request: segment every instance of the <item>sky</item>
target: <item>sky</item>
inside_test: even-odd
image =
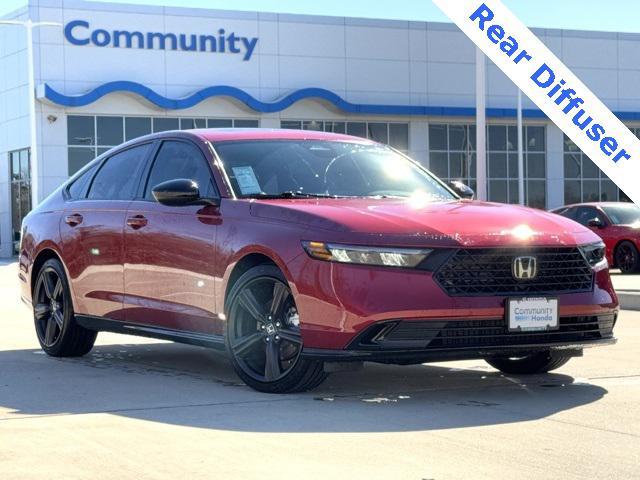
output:
[[[448,20],[430,0],[305,0],[217,0],[111,0],[112,3],[128,3],[181,6],[284,13],[291,13],[427,21],[446,21]],[[527,26],[534,27],[629,32],[640,33],[640,0],[502,0]],[[26,0],[0,0],[0,16],[26,4]]]

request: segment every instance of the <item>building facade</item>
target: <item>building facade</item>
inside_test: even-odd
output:
[[[11,256],[19,236],[21,218],[31,207],[31,192],[36,184],[39,201],[88,161],[119,143],[150,132],[205,127],[245,127],[321,129],[371,138],[403,150],[445,180],[461,179],[475,188],[475,46],[452,24],[192,9],[87,2],[79,0],[31,0],[28,6],[9,15],[7,19],[54,22],[59,25],[35,28],[33,39],[36,92],[28,89],[27,41],[24,27],[0,24],[0,256]],[[613,183],[525,97],[524,102],[525,199],[529,205],[546,209],[581,200],[625,199]],[[633,34],[533,29],[543,42],[589,86],[593,92],[635,131],[640,125],[640,35]],[[500,202],[517,202],[517,175],[516,86],[492,64],[487,64],[487,160],[488,198]],[[30,156],[29,95],[36,97],[36,169]]]

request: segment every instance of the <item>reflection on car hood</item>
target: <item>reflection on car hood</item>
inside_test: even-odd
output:
[[[588,229],[569,219],[539,210],[520,206],[476,201],[418,202],[407,199],[369,198],[335,198],[327,199],[261,200],[252,202],[251,213],[256,217],[298,224],[311,228],[333,231],[333,236],[323,235],[327,239],[371,236],[378,243],[384,243],[395,237],[404,243],[467,245],[495,245],[533,243],[540,245],[569,245],[598,241],[599,237]]]

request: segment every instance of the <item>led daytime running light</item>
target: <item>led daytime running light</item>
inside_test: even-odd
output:
[[[396,267],[403,268],[413,268],[420,264],[432,251],[432,249],[424,249],[404,248],[359,246],[351,245],[329,244],[321,242],[310,241],[308,242],[303,242],[303,247],[309,256],[321,260],[343,263]]]

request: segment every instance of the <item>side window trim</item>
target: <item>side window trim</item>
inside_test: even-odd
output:
[[[166,137],[158,141],[156,146],[152,150],[148,164],[143,172],[141,184],[135,199],[137,201],[141,201],[154,202],[146,198],[146,193],[152,170],[164,143],[169,142],[177,142],[186,144],[195,147],[201,155],[201,160],[205,165],[209,173],[215,199],[220,199],[221,197],[216,181],[214,173],[206,155],[199,146],[194,142],[184,138],[174,137]]]
[[[147,182],[154,163],[163,142],[163,140],[154,139],[145,162],[144,167],[141,172],[139,182],[135,191],[134,201],[143,201]]]
[[[94,200],[87,198],[90,192],[96,178],[100,172],[105,166],[108,161],[112,158],[129,150],[146,145],[151,145],[155,142],[149,141],[137,143],[128,146],[125,148],[119,149],[113,152],[107,157],[103,159],[93,175],[86,189],[85,194],[85,200]],[[153,150],[153,147],[149,148],[143,160],[140,162],[144,164],[148,161],[149,151]],[[133,193],[135,198],[135,193],[136,189],[134,187]],[[138,178],[138,186],[140,182],[140,178]],[[126,201],[130,201],[133,199],[123,200]],[[142,171],[143,167],[139,170]]]

